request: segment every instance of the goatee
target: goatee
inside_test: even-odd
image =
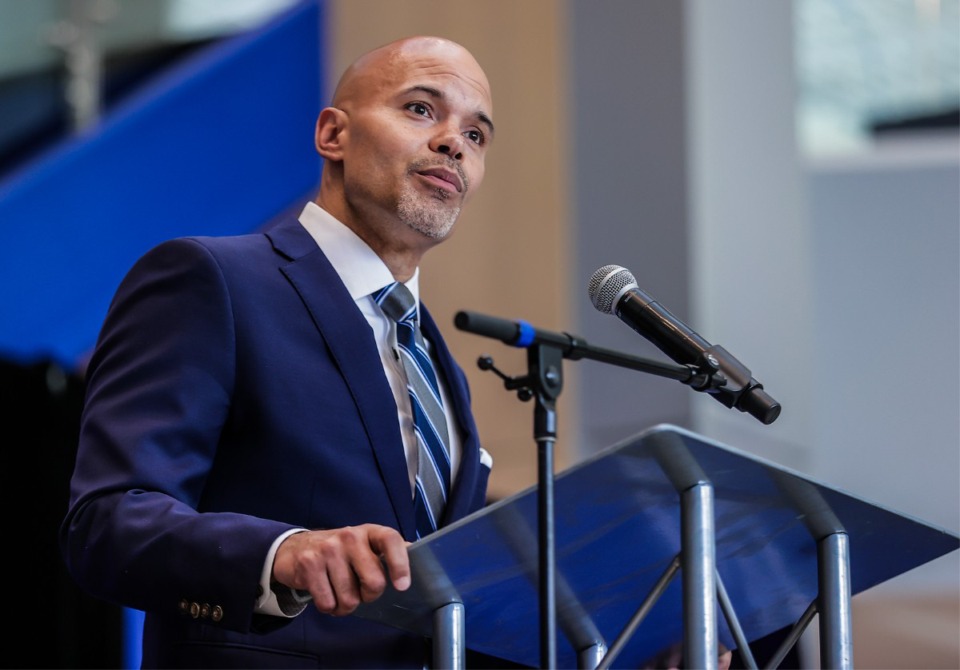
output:
[[[405,225],[435,240],[443,240],[448,236],[461,211],[461,205],[452,206],[446,202],[452,197],[460,197],[460,193],[454,194],[438,187],[431,195],[426,195],[408,182],[398,199],[397,210],[398,217]],[[438,165],[431,161],[417,161],[409,167],[408,174],[415,174],[420,171]],[[458,172],[466,190],[466,180],[460,165],[444,163],[442,165]]]

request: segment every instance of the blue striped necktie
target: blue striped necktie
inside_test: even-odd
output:
[[[450,488],[451,474],[447,425],[436,374],[418,327],[415,301],[409,289],[401,283],[395,282],[372,294],[386,315],[396,323],[399,356],[407,376],[407,387],[411,403],[418,448],[418,463],[414,494],[418,538],[437,530]]]

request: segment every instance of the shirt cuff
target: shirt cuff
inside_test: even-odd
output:
[[[293,589],[272,581],[273,564],[278,547],[288,536],[301,532],[307,529],[293,529],[282,534],[273,542],[267,554],[261,574],[259,591],[261,595],[256,601],[254,613],[292,618],[300,614],[306,607],[310,600],[309,593]]]

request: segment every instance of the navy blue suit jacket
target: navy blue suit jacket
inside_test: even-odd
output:
[[[86,403],[68,513],[60,533],[67,566],[80,585],[98,597],[145,611],[144,665],[163,667],[423,667],[424,641],[385,626],[356,618],[322,615],[311,606],[295,620],[253,614],[261,569],[271,543],[284,531],[297,527],[319,529],[371,523],[397,528],[408,541],[415,538],[414,508],[394,402],[369,326],[321,250],[297,221],[286,221],[262,234],[220,238],[186,238],[160,244],[137,262],[122,283],[112,303],[88,369]],[[433,346],[463,439],[463,457],[442,525],[463,517],[484,505],[488,468],[480,464],[477,432],[470,410],[467,383],[428,312],[421,307],[423,333]]]

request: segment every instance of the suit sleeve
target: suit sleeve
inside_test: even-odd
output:
[[[87,372],[87,394],[68,512],[59,537],[67,566],[78,583],[97,597],[137,609],[178,613],[184,603],[208,603],[212,623],[245,633],[254,622],[253,610],[261,568],[273,539],[293,526],[242,514],[202,511],[204,484],[219,454],[221,431],[228,416],[235,379],[235,335],[230,296],[217,263],[204,246],[196,240],[179,240],[162,244],[141,258],[124,279],[111,305]]]

